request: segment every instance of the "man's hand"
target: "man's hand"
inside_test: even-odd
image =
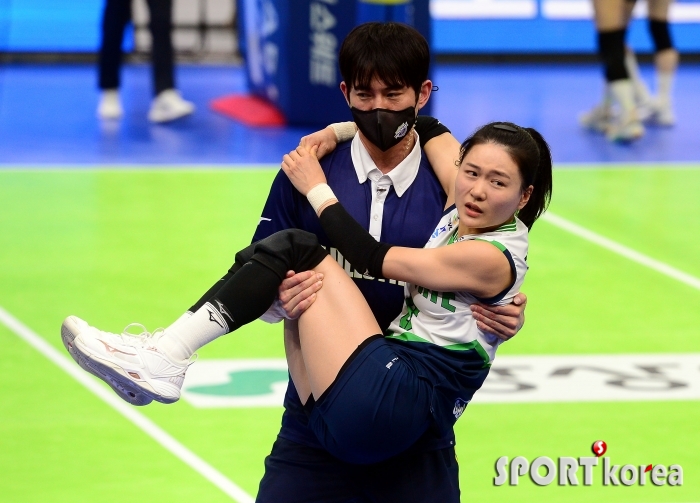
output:
[[[521,329],[524,324],[525,318],[524,313],[527,302],[527,296],[523,293],[518,293],[513,299],[512,304],[502,305],[495,305],[473,304],[471,307],[474,317],[477,321],[477,327],[483,331],[488,332],[505,341],[509,340]]]
[[[310,150],[313,146],[317,147],[316,155],[319,160],[335,149],[337,145],[337,139],[334,130],[329,126],[324,129],[303,137],[300,142],[299,146],[304,147]]]
[[[305,271],[297,274],[293,271],[288,271],[285,278],[279,288],[279,301],[286,314],[287,319],[296,319],[313,304],[316,298],[316,294],[322,287],[323,274],[312,271]]]
[[[311,189],[315,186],[326,182],[326,177],[317,159],[316,154],[317,147],[313,146],[310,150],[305,147],[299,146],[288,154],[284,155],[281,167],[291,182],[302,195],[306,196]]]

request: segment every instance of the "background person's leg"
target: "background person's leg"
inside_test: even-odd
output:
[[[625,0],[594,0],[595,17],[599,43],[599,51],[604,66],[605,76],[611,99],[613,104],[619,106],[619,113],[612,118],[605,135],[612,141],[626,141],[638,138],[644,134],[644,129],[637,115],[635,102],[634,87],[625,64],[625,42],[627,14],[625,7]]]
[[[648,88],[641,75],[635,52],[631,47],[625,44],[625,66],[632,81],[634,89],[635,102],[640,120],[645,120],[651,113],[651,95]],[[625,0],[625,26],[629,26],[633,11],[636,4],[636,0]]]
[[[152,59],[154,98],[148,117],[150,121],[159,123],[171,121],[193,113],[195,109],[194,104],[183,99],[175,87],[174,66],[174,54],[171,36],[172,24],[172,0],[148,0],[150,19],[149,27],[152,35]]]
[[[655,48],[654,62],[656,71],[656,95],[654,101],[654,113],[652,120],[659,125],[668,126],[675,124],[675,117],[672,104],[672,93],[675,76],[679,62],[679,54],[673,44],[669,28],[668,13],[672,0],[649,0],[648,4],[649,12],[649,30],[653,40]]]
[[[171,89],[175,88],[174,72],[174,54],[171,36],[172,24],[172,0],[148,0],[148,4],[150,16],[149,28],[152,36],[152,60],[154,96],[167,89]]]
[[[120,71],[122,60],[122,44],[125,27],[131,18],[131,0],[106,0],[101,27],[102,38],[98,56],[98,85],[101,92],[97,113],[100,118],[107,119],[116,119],[124,115],[120,100],[118,90],[120,86]]]
[[[120,85],[120,70],[122,58],[122,45],[125,26],[131,20],[131,0],[106,0],[102,21],[102,38],[99,53],[98,72],[99,88],[103,90],[108,89],[118,89]]]

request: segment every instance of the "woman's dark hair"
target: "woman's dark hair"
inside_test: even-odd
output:
[[[385,23],[372,22],[362,24],[354,28],[343,41],[339,54],[339,62],[340,72],[349,90],[353,88],[369,88],[374,76],[390,87],[410,87],[419,95],[422,83],[428,78],[430,56],[428,42],[418,31],[408,25],[392,22]]]
[[[476,145],[491,143],[503,146],[518,167],[523,181],[520,189],[524,190],[532,184],[533,191],[527,203],[518,213],[518,217],[530,230],[535,221],[547,208],[551,199],[552,189],[552,159],[549,146],[539,132],[532,128],[524,128],[509,122],[494,122],[480,128],[461,144],[458,166],[462,163],[467,153]]]

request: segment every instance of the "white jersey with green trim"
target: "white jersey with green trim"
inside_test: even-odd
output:
[[[494,231],[475,235],[466,235],[456,240],[458,221],[457,209],[454,208],[442,217],[425,248],[434,248],[451,244],[456,241],[473,240],[482,240],[490,242],[500,249],[508,258],[515,277],[514,283],[503,293],[491,299],[480,299],[467,292],[442,292],[430,290],[419,285],[407,284],[405,288],[405,300],[402,312],[391,324],[387,332],[387,337],[410,341],[428,342],[450,349],[458,350],[475,349],[479,352],[486,363],[492,363],[496,350],[501,340],[494,336],[478,329],[470,307],[474,302],[483,302],[491,304],[507,304],[518,293],[528,269],[526,260],[528,251],[528,230],[525,224],[518,219],[505,224]]]

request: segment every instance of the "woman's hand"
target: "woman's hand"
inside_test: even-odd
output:
[[[337,145],[338,142],[334,130],[329,126],[324,129],[303,137],[300,142],[299,146],[309,149],[315,146],[317,147],[316,155],[317,159],[321,159],[327,154],[333,151]]]
[[[281,167],[292,183],[295,187],[302,195],[306,196],[313,187],[320,184],[326,183],[326,178],[316,156],[317,147],[313,146],[310,150],[305,147],[300,146],[284,156]]]

